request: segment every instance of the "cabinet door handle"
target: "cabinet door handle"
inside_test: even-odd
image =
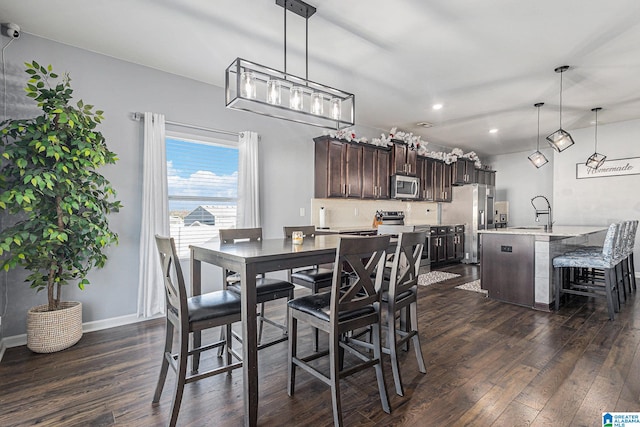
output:
[[[345,194],[346,196],[347,190],[347,186],[348,185],[344,184],[343,194]]]
[[[351,186],[352,185],[348,184],[348,193],[350,196],[351,192],[351,188],[350,190]]]

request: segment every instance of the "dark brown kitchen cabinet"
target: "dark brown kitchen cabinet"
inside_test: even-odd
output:
[[[391,163],[391,174],[399,174],[403,175],[416,176],[417,164],[416,166],[417,158],[417,151],[411,148],[405,143],[401,141],[393,142],[391,153],[392,158]]]
[[[420,191],[419,200],[430,201],[434,201],[434,160],[426,157],[418,156],[416,163],[416,174],[419,179]]]
[[[496,172],[492,170],[484,169],[476,169],[476,175],[477,177],[476,182],[479,184],[484,184],[488,185],[495,186],[495,176]]]
[[[467,159],[463,159],[459,158],[456,162],[452,163],[452,185],[459,185],[470,184],[475,182],[476,176],[475,165],[473,161]]]
[[[442,263],[446,261],[446,242],[447,226],[441,226],[433,227],[433,225],[430,229],[431,236],[430,239],[430,260],[431,264],[438,264]]]
[[[363,145],[362,147],[362,198],[384,199],[389,198],[389,176],[390,150]]]
[[[360,146],[327,137],[319,137],[314,139],[315,143],[315,197],[319,198],[338,197],[353,197],[360,198],[362,193],[362,150]]]
[[[431,227],[430,232],[431,233],[430,246],[431,264],[440,264],[461,261],[464,257],[464,225],[451,225],[449,226],[441,226]]]
[[[440,161],[434,161],[434,179],[433,183],[434,197],[433,201],[442,202],[452,202],[452,188],[451,165],[448,165]]]

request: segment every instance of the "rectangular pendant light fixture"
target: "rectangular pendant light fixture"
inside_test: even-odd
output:
[[[341,129],[355,125],[355,96],[347,92],[309,80],[308,75],[308,18],[315,13],[316,8],[300,0],[276,0],[276,4],[284,8],[285,56],[284,72],[240,58],[233,61],[225,71],[225,103],[227,108],[251,112],[267,116],[330,129]],[[286,69],[286,16],[288,10],[306,19],[307,37],[306,68],[307,76],[304,78],[288,73]]]
[[[595,107],[591,111],[595,112],[595,150],[593,154],[589,157],[585,163],[586,166],[593,169],[598,169],[605,161],[606,157],[607,156],[597,152],[597,139],[598,117],[598,112],[603,108],[599,107]]]

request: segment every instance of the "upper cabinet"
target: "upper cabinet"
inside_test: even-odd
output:
[[[357,198],[389,198],[389,172],[390,152],[389,148],[382,148],[347,142],[325,136],[314,139],[315,143],[315,197],[320,198],[338,197]]]
[[[434,193],[434,201],[447,202],[452,202],[452,172],[451,165],[445,163],[441,161],[434,161],[433,185]]]
[[[326,137],[314,138],[315,144],[315,196],[319,198],[336,197],[361,197],[362,187],[362,148],[352,144],[346,144],[340,141]]]
[[[453,185],[463,185],[477,182],[476,181],[476,175],[475,164],[473,161],[466,159],[458,158],[457,161],[452,163],[452,175]]]
[[[390,199],[390,177],[395,174],[415,176],[419,179],[419,192],[417,201],[452,202],[452,186],[473,183],[495,185],[495,171],[474,168],[474,162],[466,159],[459,159],[451,164],[447,164],[442,161],[427,157],[420,156],[406,144],[398,142],[389,147],[371,145],[345,141],[326,136],[314,138],[315,146],[315,198],[345,198]]]
[[[495,186],[496,181],[495,177],[496,171],[485,169],[476,169],[476,182],[479,184],[487,184],[485,185]]]
[[[406,143],[399,141],[393,143],[391,154],[392,154],[391,167],[391,175],[398,174],[404,175],[416,176],[417,172],[417,152],[409,147]]]
[[[389,177],[391,150],[369,146],[361,146],[363,159],[362,178],[362,198],[388,199],[390,197],[389,186]]]

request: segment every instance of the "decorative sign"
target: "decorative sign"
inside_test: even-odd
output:
[[[605,177],[612,176],[629,175],[640,174],[640,157],[631,158],[607,160],[597,169],[593,169],[586,166],[585,163],[580,163],[576,164],[576,178],[579,179]]]

